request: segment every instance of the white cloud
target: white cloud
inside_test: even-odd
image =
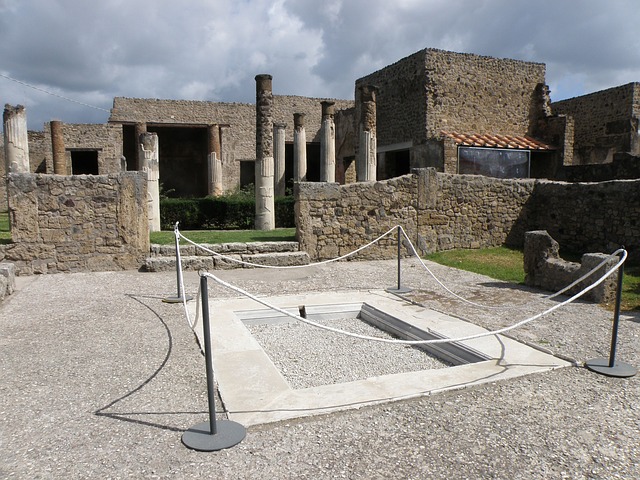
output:
[[[640,37],[636,32],[640,19],[640,11],[635,0],[618,0],[604,4],[598,0],[537,0],[485,0],[463,1],[437,0],[325,0],[181,0],[103,0],[91,3],[85,0],[0,0],[0,71],[12,77],[79,101],[110,109],[113,96],[203,99],[254,102],[255,74],[272,73],[275,93],[325,97],[352,98],[355,79],[426,47],[543,62],[547,64],[547,78],[554,100],[634,81],[640,81]],[[0,78],[4,103],[27,105],[30,128],[40,128],[42,123],[56,117],[68,122],[105,121],[107,115]]]

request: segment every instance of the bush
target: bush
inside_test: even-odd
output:
[[[180,229],[187,230],[216,229],[216,230],[253,229],[255,218],[255,201],[252,195],[240,191],[225,196],[188,199],[164,198],[160,200],[161,226],[162,230],[172,230],[178,220]],[[295,200],[291,197],[276,197],[275,202],[275,214],[276,228],[288,228],[295,227],[294,212]]]

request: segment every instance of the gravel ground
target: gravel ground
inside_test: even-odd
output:
[[[21,279],[19,290],[0,305],[0,478],[262,478],[365,479],[406,478],[589,479],[640,479],[640,378],[610,378],[587,371],[579,365],[586,359],[608,355],[612,311],[589,303],[577,303],[512,332],[512,336],[576,361],[577,366],[427,397],[303,419],[248,428],[247,438],[235,447],[215,453],[200,453],[185,448],[179,440],[183,431],[208,418],[203,359],[178,305],[161,303],[160,298],[175,294],[175,274],[121,272],[109,273],[46,275]],[[412,300],[492,329],[505,326],[553,304],[539,292],[440,266],[431,267],[452,289],[479,303],[528,305],[523,308],[483,310],[449,299],[415,262],[403,262],[403,283],[413,288]],[[293,272],[244,270],[219,272],[224,279],[262,295],[354,289],[381,289],[395,284],[395,261],[347,262]],[[635,313],[622,316],[617,359],[640,366],[640,317]],[[198,275],[186,273],[187,293],[196,294]],[[233,296],[215,285],[209,289],[211,297]]]
[[[248,329],[257,340],[293,389],[298,389],[361,380],[376,376],[448,367],[450,365],[423,351],[409,346],[374,343],[327,331],[300,323],[293,322],[277,324],[265,324],[249,326]],[[395,338],[385,332],[358,319],[315,320],[315,322],[355,334],[379,338]]]

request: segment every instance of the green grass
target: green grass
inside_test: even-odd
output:
[[[430,255],[426,258],[440,264],[488,276],[495,279],[515,283],[524,283],[523,252],[520,250],[501,247],[483,249],[465,250],[454,250],[439,252]],[[623,278],[623,285],[621,307],[623,311],[640,310],[640,266],[625,266],[625,274]]]
[[[0,244],[11,243],[11,238],[8,212],[0,212]]]
[[[249,230],[206,230],[180,231],[183,236],[197,243],[215,244],[224,243],[240,242],[244,243],[249,242],[290,241],[295,241],[295,236],[296,232],[295,228],[281,228],[269,231]],[[175,243],[175,236],[173,231],[162,231],[150,233],[150,242],[156,244],[162,244],[166,245]]]
[[[432,254],[427,257],[430,260],[440,264],[488,276],[492,278],[514,283],[523,283],[525,275],[523,265],[523,255],[522,251],[505,247],[496,247],[492,248],[480,249],[465,250],[467,249],[443,251]]]

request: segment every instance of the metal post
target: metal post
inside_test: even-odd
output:
[[[182,437],[183,444],[189,448],[200,451],[216,451],[234,446],[242,441],[246,435],[246,429],[237,422],[226,420],[216,421],[213,362],[211,344],[211,335],[209,311],[207,279],[203,274],[200,281],[201,287],[204,342],[204,351],[206,364],[207,389],[209,413],[209,421],[197,424],[185,432]]]
[[[413,291],[410,288],[402,287],[401,280],[401,244],[403,232],[401,226],[398,225],[397,230],[397,288],[390,287],[386,289],[387,292],[392,293],[398,294],[403,293],[407,293]]]
[[[634,376],[637,372],[636,368],[631,365],[624,363],[615,361],[621,302],[621,298],[624,270],[624,262],[619,266],[618,273],[616,299],[612,331],[611,343],[609,359],[603,358],[599,358],[588,360],[585,364],[586,368],[597,373],[614,377],[629,377]]]
[[[177,290],[177,296],[164,298],[162,301],[166,303],[182,303],[185,301],[189,301],[193,299],[193,297],[189,295],[185,295],[185,298],[183,298],[181,285],[183,280],[181,267],[181,256],[179,244],[179,239],[178,222],[176,222],[174,230],[175,238],[176,262]]]

